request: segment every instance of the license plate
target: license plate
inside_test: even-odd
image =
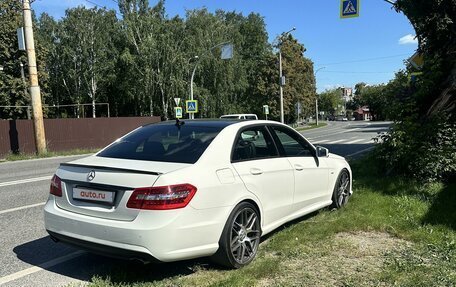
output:
[[[114,192],[97,190],[82,188],[73,188],[73,199],[85,200],[90,201],[103,202],[113,204],[114,200]]]

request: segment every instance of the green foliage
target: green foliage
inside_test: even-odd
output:
[[[185,18],[167,16],[163,0],[150,7],[148,0],[118,0],[121,18],[112,10],[80,7],[68,9],[63,19],[55,20],[44,12],[36,21],[35,38],[41,88],[47,117],[67,117],[102,116],[107,114],[106,107],[89,108],[73,107],[66,108],[61,105],[108,102],[113,116],[134,116],[161,115],[163,119],[173,118],[174,98],[188,99],[190,91],[190,76],[195,68],[194,87],[194,98],[200,101],[200,112],[197,117],[216,117],[228,113],[255,113],[261,116],[263,104],[269,104],[271,113],[270,118],[279,119],[278,55],[269,42],[263,17],[254,13],[245,16],[239,13],[219,10],[214,13],[201,9],[187,11]],[[313,111],[315,92],[315,80],[313,74],[313,63],[303,55],[305,47],[290,36],[286,39],[282,39],[283,65],[287,81],[284,94],[286,119],[292,123],[297,118],[295,106],[299,101],[305,116]],[[25,53],[17,51],[16,29],[21,23],[20,1],[7,0],[1,2],[0,11],[2,19],[0,28],[2,40],[0,46],[1,63],[5,63],[5,73],[0,73],[0,104],[27,105],[18,68],[19,59]],[[227,60],[220,59],[221,42],[234,44],[234,58]],[[24,117],[21,110],[4,110],[2,117]]]
[[[344,105],[341,90],[338,88],[333,88],[335,89],[326,90],[318,95],[318,101],[319,109],[320,111],[324,111],[326,115],[330,115],[333,116],[338,115]]]
[[[419,50],[423,55],[425,60],[419,86],[416,91],[417,107],[420,112],[420,117],[425,118],[435,116],[442,112],[449,114],[455,111],[456,107],[456,37],[455,29],[456,17],[456,0],[441,0],[437,1],[415,0],[398,0],[395,5],[397,9],[400,9],[408,18],[415,29],[419,44]]]
[[[388,95],[386,92],[386,85],[382,84],[376,85],[366,85],[362,86],[359,84],[356,85],[360,88],[356,89],[356,93],[353,100],[357,105],[362,106],[368,106],[370,112],[372,116],[372,120],[385,120],[387,117],[388,110],[390,103]]]
[[[300,117],[307,117],[313,114],[315,103],[316,91],[313,67],[313,62],[309,59],[303,56],[304,52],[306,51],[305,47],[290,35],[284,38],[282,37],[280,41],[280,48],[282,52],[283,70],[283,74],[286,78],[286,84],[284,88],[284,113],[286,116],[286,122],[294,122]],[[296,107],[299,102],[302,108],[302,114],[298,116]]]
[[[423,124],[409,118],[396,123],[389,134],[383,137],[383,143],[376,150],[376,155],[387,171],[411,176],[421,181],[425,181],[448,180],[453,179],[456,172],[456,124],[436,119],[434,121]]]
[[[13,0],[0,1],[0,65],[3,66],[3,71],[0,71],[0,105],[10,105],[14,106],[29,105],[28,95],[24,92],[26,88],[21,78],[21,63],[26,64],[26,60],[24,51],[19,51],[17,38],[16,29],[22,26],[22,21],[21,2]],[[26,118],[26,109],[22,108],[0,108],[0,118]]]
[[[456,35],[454,31],[454,24],[456,20],[456,1],[452,0],[426,1],[422,0],[398,0],[394,5],[408,17],[415,29],[419,43],[419,52],[424,56],[424,65],[421,70],[422,74],[413,83],[406,74],[416,71],[413,67],[408,66],[406,71],[399,71],[394,78],[371,98],[379,102],[381,106],[386,107],[384,115],[395,122],[389,134],[383,137],[383,142],[376,150],[377,159],[389,173],[395,173],[410,176],[422,181],[451,180],[456,178],[456,118],[454,113],[456,105]],[[364,95],[366,87],[360,87],[360,94]],[[370,99],[369,106],[374,103]]]

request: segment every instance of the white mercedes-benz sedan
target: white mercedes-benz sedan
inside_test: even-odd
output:
[[[299,133],[285,125],[271,121],[189,120],[145,125],[122,137],[94,155],[68,163],[61,164],[52,179],[49,198],[44,208],[45,227],[54,241],[67,243],[100,254],[128,259],[138,259],[146,262],[157,261],[166,262],[208,256],[218,263],[233,268],[239,268],[251,262],[256,255],[261,237],[287,222],[327,206],[339,208],[345,205],[352,192],[351,184],[352,180],[351,170],[344,158],[330,153],[325,148],[313,146]]]

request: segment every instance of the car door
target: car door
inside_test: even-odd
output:
[[[294,178],[292,166],[286,158],[280,157],[271,135],[265,126],[251,126],[243,129],[239,132],[233,146],[232,157],[232,164],[249,191],[255,194],[260,201],[263,209],[263,222],[264,226],[274,223],[292,213],[292,209],[294,188]]]
[[[295,209],[299,210],[316,203],[324,201],[327,196],[328,182],[328,167],[326,161],[322,158],[318,158],[314,149],[302,136],[292,129],[282,126],[272,125],[267,128],[269,128],[277,144],[278,149],[281,155],[285,157],[289,161],[293,168],[294,176],[294,194],[293,201]]]

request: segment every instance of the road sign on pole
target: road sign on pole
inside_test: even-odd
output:
[[[175,107],[175,117],[178,119],[182,118],[183,114],[182,108],[180,107]]]
[[[196,100],[187,100],[186,103],[186,112],[191,114],[198,113],[198,101]]]
[[[17,29],[18,44],[19,50],[23,50],[24,51],[26,50],[24,36],[24,31],[23,27],[21,27]]]
[[[340,18],[345,19],[343,18],[348,18],[359,17],[360,1],[361,0],[341,0],[340,5]]]
[[[408,60],[411,65],[415,68],[417,69],[421,69],[424,63],[424,59],[423,55],[417,52],[416,51]]]
[[[176,106],[179,106],[181,99],[182,98],[174,98],[174,99]]]

